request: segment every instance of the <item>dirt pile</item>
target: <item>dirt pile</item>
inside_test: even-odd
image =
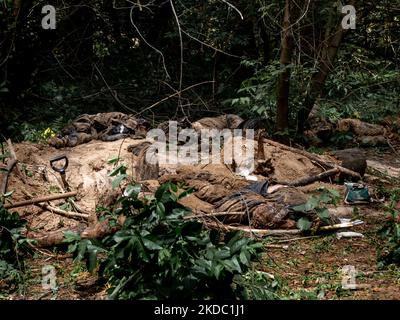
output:
[[[149,140],[128,138],[109,142],[96,140],[59,150],[45,144],[20,143],[15,145],[15,153],[18,160],[17,169],[11,172],[7,190],[14,192],[7,201],[11,203],[41,196],[63,193],[63,185],[59,174],[51,169],[49,160],[56,155],[64,154],[68,159],[69,165],[66,171],[66,178],[71,190],[78,192],[74,200],[59,199],[46,204],[23,206],[14,210],[28,218],[32,230],[43,237],[48,233],[55,232],[52,239],[58,239],[64,230],[74,230],[88,236],[108,233],[106,222],[99,223],[96,209],[99,205],[108,207],[113,205],[122,192],[120,188],[113,189],[111,183],[113,179],[110,175],[117,165],[125,163],[130,180],[142,184],[142,194],[152,195],[160,184],[170,181],[177,183],[183,183],[194,189],[194,193],[180,202],[192,209],[194,214],[211,215],[221,222],[237,225],[244,224],[254,228],[296,228],[296,220],[300,217],[292,212],[293,206],[306,203],[309,197],[324,183],[319,181],[331,181],[340,175],[353,178],[357,180],[361,178],[359,173],[344,167],[345,163],[328,155],[323,156],[309,153],[303,150],[285,146],[257,135],[253,143],[255,159],[246,158],[244,163],[225,164],[221,163],[183,165],[158,163],[149,167],[145,160],[146,150],[150,145]],[[213,120],[207,119],[196,122],[204,127],[217,122],[223,127],[228,125],[237,126],[242,120],[237,117],[223,116]],[[246,175],[238,172],[238,168],[248,169],[249,159],[254,161],[254,170]],[[327,184],[330,188],[343,191],[343,187],[339,185]],[[221,151],[222,154],[230,141],[226,141]],[[62,211],[72,213],[76,214],[65,215]],[[333,223],[338,221],[333,218]]]

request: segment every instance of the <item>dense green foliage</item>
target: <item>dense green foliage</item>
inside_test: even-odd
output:
[[[76,261],[85,260],[90,271],[95,271],[97,255],[100,259],[99,273],[107,279],[110,286],[109,295],[110,299],[202,299],[209,298],[220,299],[273,297],[273,288],[271,279],[264,279],[261,274],[255,279],[255,274],[251,273],[251,264],[262,245],[237,233],[221,234],[216,231],[206,231],[198,221],[184,218],[190,212],[176,201],[188,194],[188,190],[177,195],[178,187],[167,182],[158,189],[153,200],[138,200],[140,186],[129,184],[119,202],[121,207],[117,211],[118,215],[123,214],[126,218],[120,230],[100,242],[85,239],[81,240],[72,234],[66,234],[66,242],[70,243],[69,251],[74,253]],[[255,282],[254,289],[249,289],[249,283]]]
[[[5,209],[2,201],[0,198],[0,291],[9,290],[13,290],[13,286],[17,285],[22,281],[24,268],[23,254],[27,252],[28,248],[28,240],[22,235],[21,231],[25,227],[26,221],[20,218],[18,214],[14,212],[12,213]]]
[[[202,1],[186,0],[177,2],[153,0],[143,2],[75,0],[67,5],[61,1],[52,1],[57,11],[57,26],[55,30],[42,30],[41,25],[43,0],[18,1],[0,0],[0,40],[2,44],[0,54],[0,131],[31,140],[40,139],[42,132],[49,127],[55,131],[78,114],[111,111],[138,112],[167,96],[193,85],[199,84],[146,111],[143,115],[155,121],[184,114],[193,117],[227,111],[271,119],[265,126],[272,126],[276,116],[276,87],[279,76],[284,71],[279,62],[284,0],[247,2],[243,0],[229,2],[212,0]],[[351,116],[373,121],[399,111],[399,36],[398,1],[356,1],[357,19],[356,29],[346,33],[319,100],[322,115],[332,119]],[[302,109],[311,78],[317,72],[321,50],[340,23],[341,16],[337,1],[324,0],[316,2],[300,1],[292,14],[296,19],[293,31],[295,46],[289,67],[290,73],[289,105],[291,129],[296,127],[297,112]]]
[[[379,250],[379,254],[378,261],[381,266],[393,263],[399,265],[400,265],[400,190],[396,188],[393,192],[390,198],[390,203],[386,206],[387,217],[387,221],[383,228],[379,231],[384,240],[386,244]]]

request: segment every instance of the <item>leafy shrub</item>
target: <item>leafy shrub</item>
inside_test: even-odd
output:
[[[399,206],[400,200],[400,189],[397,189],[392,193],[389,204],[386,208],[386,212],[388,216],[388,220],[380,231],[380,235],[385,239],[385,244],[378,252],[378,264],[381,268],[382,266],[394,263],[400,265],[400,210]]]
[[[22,229],[25,227],[26,221],[20,218],[20,216],[16,212],[11,213],[5,209],[3,203],[0,198],[0,283],[10,285],[15,284],[20,282],[23,276],[22,273],[24,267],[23,262],[23,255],[28,249],[27,245],[30,240],[24,237],[21,233]]]
[[[297,227],[302,231],[311,231],[313,224],[313,220],[317,222],[316,226],[318,226],[321,222],[329,225],[331,221],[331,217],[329,212],[325,205],[329,203],[337,204],[340,198],[340,194],[336,190],[332,189],[327,189],[322,187],[318,189],[319,193],[318,195],[312,195],[305,204],[300,205],[293,207],[293,210],[300,213],[305,216],[300,217],[300,218],[297,222]]]
[[[74,252],[77,261],[86,259],[91,270],[95,268],[95,259],[100,251],[104,253],[99,265],[99,274],[107,279],[110,286],[109,297],[113,299],[204,299],[212,298],[227,299],[249,296],[244,294],[243,285],[245,279],[239,276],[247,273],[261,246],[260,242],[256,244],[252,239],[243,237],[237,232],[224,235],[215,230],[204,230],[202,224],[195,220],[184,218],[190,211],[176,201],[189,194],[189,189],[178,194],[178,186],[168,183],[163,185],[157,190],[153,199],[142,200],[137,197],[141,188],[137,185],[128,185],[119,201],[120,207],[113,215],[125,215],[125,221],[119,231],[98,243],[91,240],[74,241],[69,234],[70,252]]]

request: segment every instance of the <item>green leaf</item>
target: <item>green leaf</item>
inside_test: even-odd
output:
[[[301,205],[293,206],[292,209],[297,212],[306,212],[306,208],[305,204],[303,204]]]
[[[241,234],[240,232],[231,232],[226,235],[226,240],[228,240],[227,246],[232,247],[234,243],[240,239],[242,235]]]
[[[159,250],[163,249],[162,247],[153,241],[147,238],[143,238],[143,243],[146,248],[150,250]]]
[[[193,188],[189,188],[191,189],[186,190],[180,194],[179,193],[179,197],[177,198],[181,199],[193,193],[194,191],[194,189]]]
[[[77,243],[73,243],[69,245],[68,248],[67,253],[74,253],[77,248]]]
[[[162,265],[171,258],[171,253],[168,249],[164,248],[163,248],[159,251],[158,256],[158,264],[161,265]]]
[[[327,189],[335,198],[339,198],[341,197],[339,192],[337,190],[333,189]]]
[[[309,219],[305,217],[301,217],[297,222],[297,227],[302,231],[306,231],[311,229],[312,224],[309,220]]]
[[[162,202],[158,202],[160,203],[157,203],[156,210],[157,215],[160,216],[164,216],[165,214],[165,207],[163,203]]]
[[[80,261],[83,260],[84,257],[87,249],[88,240],[83,240],[78,244],[77,255],[75,259],[76,261]]]
[[[323,193],[323,194],[319,196],[319,201],[323,203],[328,203],[332,200],[331,196],[327,193]]]
[[[162,185],[156,190],[155,195],[155,197],[157,201],[161,201],[161,200],[163,196],[169,188],[170,184],[171,183],[167,183]]]
[[[242,269],[238,260],[237,256],[236,256],[234,257],[233,257],[231,261],[232,261],[233,265],[235,266],[235,270],[239,272],[240,273],[242,273]]]
[[[231,245],[231,254],[237,253],[236,252],[241,250],[243,246],[247,244],[248,240],[247,238],[242,238]]]
[[[70,243],[76,241],[80,241],[81,239],[80,235],[74,232],[70,231],[66,231],[62,234],[64,234],[64,238],[62,242],[65,243]]]
[[[219,280],[219,278],[220,274],[224,267],[222,266],[224,265],[218,264],[214,267],[213,272],[213,273],[217,280]]]
[[[174,192],[177,192],[178,190],[178,189],[177,185],[171,183],[170,185],[170,189]]]
[[[122,175],[118,175],[112,182],[112,188],[114,189],[118,187],[123,180],[127,178],[127,175],[125,174],[120,174]]]
[[[127,197],[133,198],[137,198],[141,190],[141,185],[139,184],[135,184],[137,185],[128,185],[125,190],[124,192],[124,196]]]
[[[229,249],[227,248],[222,248],[224,249],[220,249],[215,252],[214,255],[215,258],[218,259],[222,260],[230,257],[231,255],[231,253]]]
[[[248,252],[246,251],[241,251],[240,255],[239,256],[241,263],[245,265],[248,265],[250,261],[250,256]]]
[[[109,164],[114,164],[116,163],[121,159],[117,156],[115,156],[113,157],[106,162]]]
[[[306,212],[311,211],[317,207],[319,203],[319,198],[312,196],[310,198],[305,205],[305,210],[308,211]]]
[[[311,196],[306,203],[301,205],[295,206],[292,209],[297,212],[309,212],[313,210],[318,206],[319,202],[319,198],[312,196]]]
[[[108,176],[113,177],[111,176],[115,176],[119,174],[124,174],[126,173],[126,169],[127,169],[125,165],[123,164],[120,165],[111,171],[108,175]]]
[[[93,247],[88,246],[86,265],[86,266],[89,272],[92,273],[95,269],[97,265],[97,250]]]
[[[330,214],[328,209],[326,208],[322,208],[317,210],[317,214],[321,219],[326,220],[330,218]]]

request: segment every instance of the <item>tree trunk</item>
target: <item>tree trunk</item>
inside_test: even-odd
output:
[[[289,98],[290,76],[290,70],[288,66],[291,62],[291,58],[293,53],[294,45],[293,36],[293,32],[290,20],[291,20],[292,8],[293,5],[290,0],[286,0],[285,7],[283,23],[283,27],[281,44],[280,55],[280,62],[282,71],[279,78],[277,88],[277,110],[276,127],[277,131],[283,131],[288,128],[289,110]]]
[[[298,113],[298,124],[297,129],[298,133],[302,133],[304,130],[304,124],[307,120],[310,113],[316,101],[319,97],[323,89],[326,80],[329,74],[333,70],[334,66],[333,63],[337,55],[338,49],[347,30],[342,28],[341,19],[335,33],[331,36],[328,37],[325,41],[326,45],[321,55],[321,58],[319,62],[319,70],[312,78],[310,88],[306,96],[303,106]],[[350,0],[348,5],[355,5],[356,0]]]

